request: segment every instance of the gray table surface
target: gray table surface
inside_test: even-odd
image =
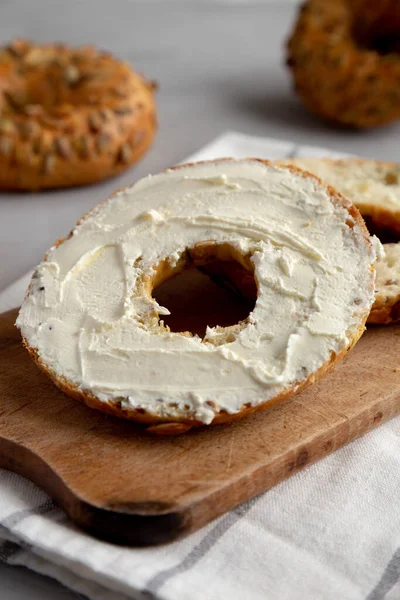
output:
[[[362,132],[333,129],[306,112],[293,94],[290,79],[284,65],[283,46],[294,18],[295,7],[280,0],[268,3],[252,2],[185,1],[83,0],[2,0],[0,4],[0,43],[15,35],[28,37],[38,41],[64,40],[73,44],[94,43],[132,62],[137,69],[159,82],[158,103],[160,128],[154,146],[140,163],[118,178],[93,186],[79,189],[33,194],[0,194],[0,291],[40,261],[45,251],[56,239],[69,231],[79,216],[95,203],[107,197],[113,189],[123,186],[144,175],[174,164],[226,130],[233,129],[251,134],[271,136],[386,160],[399,160],[400,125]],[[50,580],[21,569],[1,565],[0,570],[1,598],[5,600],[71,600],[79,597]]]

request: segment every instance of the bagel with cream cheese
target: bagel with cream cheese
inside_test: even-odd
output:
[[[36,269],[17,320],[26,347],[41,369],[67,394],[99,410],[147,424],[157,433],[179,433],[193,426],[227,422],[271,406],[304,389],[332,368],[360,338],[374,298],[374,248],[359,212],[349,201],[314,177],[293,167],[280,167],[261,159],[223,160],[184,165],[141,180],[114,195],[82,218],[68,237],[56,243]],[[208,327],[203,338],[187,332],[171,332],[161,319],[169,312],[152,298],[153,289],[184,269],[209,265],[215,260],[241,264],[255,278],[258,299],[248,318],[230,327]]]

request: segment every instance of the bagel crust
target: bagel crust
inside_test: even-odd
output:
[[[181,433],[194,426],[227,422],[270,407],[311,385],[339,361],[361,336],[373,299],[375,254],[359,211],[330,187],[323,186],[319,179],[292,167],[278,167],[267,161],[223,159],[183,166],[144,179],[116,194],[82,218],[68,238],[59,240],[36,269],[17,321],[26,347],[38,366],[68,395],[106,413],[151,425],[152,433],[166,434]],[[210,265],[213,259],[239,263],[254,274],[259,294],[249,318],[235,326],[208,328],[203,340],[189,332],[171,333],[159,318],[169,312],[152,298],[152,289],[184,268]]]
[[[36,190],[89,184],[118,174],[140,158],[150,145],[156,131],[156,113],[153,95],[154,85],[131,69],[128,63],[117,60],[109,53],[98,51],[90,46],[72,48],[64,44],[38,45],[19,39],[0,49],[0,189],[13,190]]]
[[[287,63],[292,72],[296,91],[307,108],[319,116],[332,122],[362,128],[384,125],[400,118],[400,58],[397,46],[375,49],[371,37],[377,37],[380,33],[389,40],[397,38],[400,25],[398,0],[374,1],[357,0],[352,2],[348,0],[307,0],[301,8],[293,31],[288,42],[288,52]],[[376,29],[376,35],[368,34]],[[367,7],[375,8],[368,12]]]

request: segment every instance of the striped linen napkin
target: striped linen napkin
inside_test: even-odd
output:
[[[398,506],[400,487],[400,418],[399,416],[265,493],[233,510],[187,538],[169,545],[147,548],[123,548],[99,541],[78,530],[44,492],[32,483],[15,474],[0,469],[0,559],[12,565],[22,565],[56,579],[68,587],[94,600],[283,600],[400,600],[400,511]],[[332,151],[264,138],[256,138],[229,131],[186,160],[199,160],[228,156],[242,157],[255,156],[273,159],[296,156],[339,156]],[[29,278],[29,273],[0,294],[0,310],[6,310],[22,302]]]

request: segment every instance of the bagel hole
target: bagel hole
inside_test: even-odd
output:
[[[161,320],[172,332],[195,335],[204,338],[207,327],[215,327],[226,328],[218,331],[222,334],[223,342],[233,341],[235,332],[241,329],[254,308],[257,297],[257,286],[250,260],[247,261],[246,268],[236,260],[230,257],[226,250],[221,251],[223,255],[228,254],[227,260],[223,260],[217,256],[220,252],[211,247],[210,253],[204,245],[200,253],[189,250],[186,255],[188,260],[180,271],[162,282],[153,289],[152,296],[160,305],[168,309],[171,314],[162,316]]]
[[[356,15],[353,28],[354,36],[358,44],[363,48],[374,51],[381,55],[385,55],[393,53],[400,54],[400,14],[398,0],[389,0],[383,4],[377,1],[374,8],[375,14],[365,18],[363,14]]]
[[[373,50],[382,55],[394,53],[400,54],[400,32],[383,35],[377,35],[369,42],[368,47]]]

